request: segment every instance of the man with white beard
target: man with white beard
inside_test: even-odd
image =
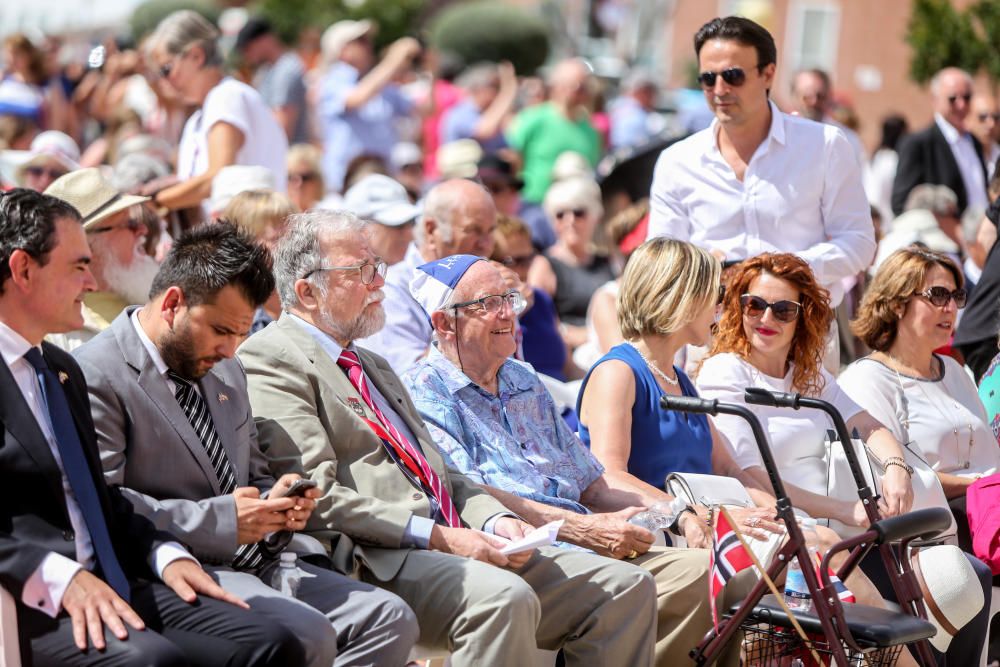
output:
[[[113,187],[96,167],[72,171],[51,184],[44,193],[68,202],[80,212],[92,255],[90,268],[96,280],[98,290],[85,294],[82,307],[84,326],[80,329],[47,337],[48,341],[70,352],[107,328],[117,315],[129,305],[145,303],[158,265],[144,250],[146,228],[136,210],[150,198],[123,194]]]

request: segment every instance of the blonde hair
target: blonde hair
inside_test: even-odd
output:
[[[895,251],[882,263],[864,294],[856,317],[851,323],[851,331],[871,349],[883,352],[889,351],[898,333],[899,310],[922,288],[928,273],[934,266],[940,266],[950,272],[958,288],[963,287],[964,279],[963,274],[948,256],[914,245]]]
[[[286,195],[270,190],[250,190],[241,192],[235,195],[223,211],[220,217],[241,227],[256,237],[260,237],[267,228],[284,225],[286,218],[298,211]]]
[[[636,249],[626,267],[618,294],[617,311],[620,330],[625,340],[634,340],[644,335],[671,335],[692,321],[698,312],[717,300],[721,274],[721,263],[706,251],[688,243],[663,237],[658,237],[647,241]]]

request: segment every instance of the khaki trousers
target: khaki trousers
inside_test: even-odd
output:
[[[380,582],[364,569],[361,578],[400,596],[415,611],[420,627],[420,645],[449,651],[452,666],[518,667],[542,664],[539,649],[563,650],[567,665],[626,665],[639,667],[653,664],[656,633],[654,581],[649,572],[630,563],[615,561],[586,552],[547,547],[539,550],[520,571],[500,568],[474,560],[434,551],[411,550],[395,579]]]

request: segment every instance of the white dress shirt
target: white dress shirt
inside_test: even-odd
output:
[[[42,432],[53,456],[60,469],[68,516],[75,536],[76,561],[54,552],[49,553],[24,584],[21,599],[22,603],[55,618],[59,613],[63,596],[72,579],[81,568],[92,570],[96,562],[93,546],[83,515],[64,470],[48,412],[34,368],[24,357],[32,345],[4,322],[0,322],[0,352]],[[177,558],[192,558],[179,544],[171,542],[161,545],[151,556],[151,563],[160,577],[164,569]]]
[[[842,132],[837,127],[783,114],[771,101],[772,120],[769,133],[753,155],[740,182],[717,146],[718,120],[709,127],[665,149],[657,161],[650,195],[651,213],[648,237],[665,236],[690,242],[706,249],[724,251],[728,260],[741,260],[766,252],[792,252],[808,261],[819,283],[830,291],[832,307],[840,303],[843,296],[842,279],[867,268],[875,253],[874,230],[857,154]]]
[[[934,120],[949,145],[958,167],[965,187],[967,199],[967,208],[974,208],[985,212],[989,205],[982,162],[974,147],[972,136],[967,132],[960,132],[943,118],[940,114],[935,114]]]

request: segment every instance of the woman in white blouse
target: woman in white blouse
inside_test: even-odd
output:
[[[827,292],[818,285],[807,263],[792,253],[767,253],[743,262],[730,279],[719,325],[709,356],[698,371],[697,388],[701,397],[743,404],[743,389],[756,386],[775,391],[800,393],[832,402],[844,416],[849,429],[857,429],[861,436],[887,464],[880,509],[883,517],[907,513],[912,503],[912,488],[901,445],[889,430],[845,395],[822,365],[825,338],[832,316]],[[837,500],[827,496],[826,433],[833,427],[826,415],[817,411],[750,406],[768,433],[774,455],[794,505],[817,518],[835,519],[847,525],[866,526],[867,518],[860,501]],[[733,446],[735,461],[751,475],[766,484],[766,474],[748,424],[737,417],[717,416],[714,424]]]
[[[965,508],[965,491],[977,478],[995,473],[1000,467],[1000,454],[975,385],[957,362],[934,351],[947,345],[954,331],[958,309],[966,304],[962,271],[946,256],[914,246],[895,252],[882,264],[867,291],[851,329],[874,353],[852,364],[841,376],[841,385],[850,396],[887,426],[899,441],[910,443],[936,472],[956,517],[960,547],[971,552]]]

